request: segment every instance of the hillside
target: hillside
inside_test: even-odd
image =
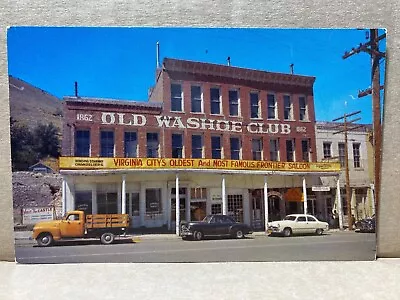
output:
[[[47,124],[51,122],[60,129],[61,134],[62,114],[62,101],[56,97],[39,88],[32,85],[20,79],[10,76],[9,77],[10,105],[10,114],[13,119],[22,124],[26,125],[31,129],[37,125],[38,123]]]

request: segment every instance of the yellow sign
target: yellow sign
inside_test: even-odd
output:
[[[182,158],[178,159],[170,158],[106,158],[84,157],[60,157],[60,168],[65,170],[70,169],[95,170],[114,169],[178,169],[207,169],[230,170],[246,170],[269,171],[315,172],[340,172],[340,163],[310,162],[288,162],[266,161],[233,160],[215,159],[186,159]]]

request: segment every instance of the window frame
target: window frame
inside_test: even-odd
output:
[[[270,120],[277,120],[278,118],[277,103],[276,94],[274,93],[268,93],[267,96],[267,119]],[[272,96],[273,97],[274,105],[272,106],[270,106],[270,101]],[[272,117],[270,117],[270,112],[273,108],[273,112],[274,116]]]
[[[218,135],[212,135],[211,138],[211,145],[212,159],[222,159],[223,157],[222,137]],[[214,148],[214,144],[213,144],[216,138],[217,139],[219,140],[219,148]],[[214,155],[214,151],[216,151],[216,153],[219,153],[219,157],[215,157]]]
[[[296,161],[295,148],[295,140],[293,139],[288,139],[285,141],[286,151],[286,161],[289,162],[294,162]],[[288,142],[291,142],[292,150],[293,151],[288,151]],[[289,159],[289,154],[290,152],[292,156],[292,160]]]
[[[332,142],[323,142],[323,158],[326,159],[330,159],[332,156]],[[330,148],[328,148],[324,146],[328,146]]]
[[[230,144],[230,159],[233,160],[241,160],[242,158],[242,146],[241,139],[238,137],[233,136],[232,138],[231,136],[229,140]],[[232,139],[234,139],[238,141],[238,149],[232,149]],[[233,151],[238,153],[238,158],[234,158],[233,154],[232,156]]]
[[[252,155],[252,160],[257,161],[262,161],[263,159],[263,139],[261,138],[253,138],[252,141],[252,149],[251,147]],[[255,150],[254,147],[254,142],[257,141],[259,142],[258,146],[259,150]],[[259,154],[259,159],[257,159],[257,154]]]
[[[174,158],[184,158],[184,137],[183,133],[177,132],[173,132],[171,135],[171,157]],[[180,136],[180,147],[178,147],[174,146],[174,136]],[[176,149],[180,149],[180,156],[174,156],[174,150]]]
[[[294,120],[293,111],[293,103],[291,95],[286,94],[284,95],[283,96],[283,100],[284,120],[287,121],[292,121]],[[286,99],[289,99],[289,106],[287,106]],[[288,116],[286,119],[286,113],[288,110]]]
[[[346,159],[345,154],[346,152],[345,147],[345,143],[343,142],[338,142],[338,155],[340,164],[342,168],[345,167],[345,161]],[[341,149],[341,146],[343,146],[343,149]],[[343,153],[341,153],[341,150],[343,150]]]
[[[192,134],[191,137],[191,143],[192,149],[191,158],[200,159],[200,158],[204,158],[204,136],[201,134]],[[200,137],[201,148],[197,147],[194,147],[194,142],[193,137]],[[197,149],[197,151],[201,150],[201,156],[199,157],[194,157],[193,153],[194,154],[195,153],[194,150]]]
[[[228,96],[229,112],[229,116],[232,117],[239,117],[241,116],[240,109],[240,90],[238,89],[230,89],[228,92]],[[234,99],[236,102],[237,103],[233,103],[230,95],[231,95],[232,92],[236,92],[237,97]],[[237,107],[237,114],[232,114],[231,104],[232,105],[236,105]]]
[[[138,135],[136,131],[125,131],[124,134],[124,157],[127,158],[136,158],[138,155]],[[127,152],[127,135],[131,135],[134,134],[135,136],[135,144],[134,155],[127,155],[131,153],[129,149]],[[129,140],[128,142],[134,142],[130,140]]]
[[[199,84],[192,84],[191,87],[191,113],[204,113],[203,94],[203,89],[201,85]],[[193,99],[193,88],[199,88],[200,94],[200,98]],[[200,111],[194,111],[194,101],[196,101],[200,102]]]
[[[352,142],[353,154],[353,167],[356,169],[361,168],[361,150],[360,152],[361,147],[361,143],[357,142],[353,143]],[[356,152],[358,152],[357,154],[356,156]],[[354,147],[357,146],[357,148]],[[357,161],[356,159],[357,157]]]
[[[279,138],[274,138],[269,140],[270,152],[270,159],[271,161],[280,161],[280,151]],[[277,151],[272,151],[274,149],[270,146],[272,146],[272,142],[273,142],[277,143],[273,146],[276,146],[276,150]],[[273,159],[274,155],[272,155],[273,153],[275,154],[275,152],[276,152],[276,160]]]
[[[147,132],[146,135],[146,157],[149,158],[159,158],[160,154],[160,146],[159,133],[157,132]],[[155,156],[149,156],[149,151],[154,149],[149,147],[149,135],[152,134],[153,134],[157,136],[157,146],[155,150],[156,150],[157,155]]]
[[[260,119],[261,117],[260,111],[261,113],[260,104],[260,99],[259,92],[257,91],[251,91],[249,94],[250,113],[250,118],[253,119]],[[256,107],[257,111],[257,112],[256,116],[253,116],[253,107]],[[256,102],[257,103],[253,103],[252,95],[257,97]]]
[[[302,161],[306,162],[310,162],[310,149],[311,145],[310,143],[310,139],[302,139],[301,141],[302,157]],[[305,152],[304,150],[305,150],[304,146],[304,142],[308,143],[306,144],[307,148]]]
[[[172,82],[170,85],[170,111],[173,112],[184,112],[183,98],[184,98],[183,88],[183,84],[179,82]],[[173,94],[173,86],[179,86],[180,88],[180,97],[175,97]],[[176,104],[174,106],[174,100],[177,101],[176,99],[180,99],[180,106],[179,104],[180,110],[175,110],[174,107]]]
[[[115,157],[115,132],[112,130],[101,129],[100,132],[100,157]],[[103,138],[103,134],[108,134],[112,133],[112,156],[108,151],[106,152],[103,151],[110,150],[111,148],[111,144],[108,144],[109,140],[111,140],[110,137],[106,136],[104,141]]]
[[[222,109],[221,102],[222,104],[221,97],[221,89],[222,88],[214,86],[216,87],[210,87],[210,113],[212,115],[221,115],[222,113]],[[212,97],[212,93],[211,90],[214,90],[212,89],[218,90],[218,101]],[[213,110],[213,103],[218,103],[218,113],[214,113]]]
[[[91,155],[91,130],[89,129],[80,128],[75,130],[75,136],[74,134],[75,140],[75,146],[74,148],[75,152],[75,156],[80,157],[90,157]],[[78,132],[87,132],[88,134],[88,143],[89,144],[85,145],[85,149],[83,150],[86,150],[86,146],[87,146],[87,155],[81,155],[83,154],[81,153],[86,154],[86,151],[85,152],[81,151],[78,151],[78,149],[81,144],[79,142],[80,140],[78,137]],[[78,146],[78,142],[80,144]],[[85,138],[86,140],[86,137]]]
[[[302,95],[298,97],[299,101],[299,121],[308,122],[309,120],[308,103],[308,101],[307,96],[303,95]],[[302,108],[301,104],[301,99],[304,99],[304,107]],[[302,115],[302,111],[304,111],[304,115]]]

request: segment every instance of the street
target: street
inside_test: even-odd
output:
[[[199,241],[184,241],[174,236],[151,239],[126,239],[112,245],[102,245],[97,241],[64,242],[48,248],[40,248],[33,244],[34,241],[16,246],[16,255],[18,263],[74,263],[87,262],[94,263],[165,262],[231,262],[293,261],[344,260],[373,260],[375,256],[375,234],[347,232],[334,232],[319,236],[295,236],[287,238],[256,235],[240,240],[232,239],[211,239]]]

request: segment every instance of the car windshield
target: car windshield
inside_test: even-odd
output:
[[[282,220],[286,220],[295,221],[296,219],[296,217],[294,216],[287,216]]]
[[[206,216],[203,220],[203,222],[205,222],[209,223],[212,217],[213,216]]]

